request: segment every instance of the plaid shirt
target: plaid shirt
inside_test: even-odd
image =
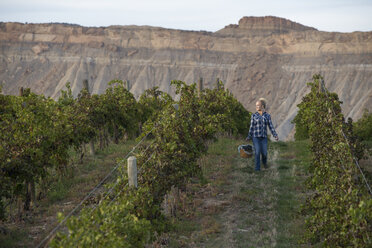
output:
[[[262,116],[257,112],[254,114],[252,114],[250,127],[248,137],[250,139],[253,137],[267,137],[267,125],[269,125],[270,130],[273,136],[277,138],[277,134],[272,123],[270,114],[266,112],[264,112]]]

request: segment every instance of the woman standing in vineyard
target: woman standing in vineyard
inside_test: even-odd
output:
[[[247,139],[248,140],[252,139],[255,150],[255,170],[260,172],[260,157],[262,154],[262,162],[265,168],[267,167],[267,126],[269,126],[271,132],[275,139],[278,140],[278,136],[276,132],[272,123],[270,114],[265,111],[266,105],[266,101],[264,98],[260,98],[256,103],[256,113],[252,114],[251,118],[251,122],[249,132]]]

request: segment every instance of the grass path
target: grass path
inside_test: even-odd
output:
[[[236,149],[242,141],[225,138],[221,138],[216,144],[212,144],[207,156],[200,160],[205,178],[191,183],[187,193],[191,195],[189,204],[183,207],[183,211],[189,214],[176,217],[175,223],[176,230],[162,238],[167,240],[165,247],[296,247],[300,247],[299,243],[301,231],[303,227],[303,218],[299,213],[300,204],[303,200],[304,187],[302,183],[305,177],[304,168],[308,165],[306,143],[285,143],[281,142],[269,144],[268,168],[258,173],[254,171],[254,160],[240,158]]]

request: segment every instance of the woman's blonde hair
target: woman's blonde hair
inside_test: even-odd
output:
[[[259,100],[265,109],[267,105],[267,100],[264,98],[259,98],[258,102]]]

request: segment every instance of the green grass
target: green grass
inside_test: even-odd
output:
[[[74,196],[75,194],[79,195],[80,187],[82,184],[85,188],[86,184],[88,187],[93,186],[92,183],[98,183],[116,164],[118,159],[123,158],[130,150],[135,144],[134,141],[129,141],[124,144],[111,144],[103,150],[97,150],[95,156],[87,155],[83,163],[84,164],[77,164],[71,168],[72,173],[68,173],[72,176],[64,177],[51,185],[49,190],[47,199],[48,203],[52,204],[56,202],[60,201],[64,199],[69,195]],[[116,176],[114,174],[113,178]]]
[[[280,154],[277,162],[279,166],[279,179],[277,184],[278,196],[276,207],[276,211],[278,214],[277,224],[278,228],[277,243],[277,247],[298,247],[301,239],[304,228],[304,219],[300,212],[301,205],[304,201],[304,197],[301,193],[304,189],[304,183],[305,177],[299,175],[305,175],[310,163],[310,153],[308,141],[297,141],[278,144],[273,143],[272,145],[274,149],[278,149]]]
[[[158,246],[162,247],[300,247],[301,236],[304,226],[304,219],[299,213],[301,204],[304,200],[303,192],[306,191],[303,185],[310,162],[309,141],[293,142],[269,142],[269,168],[258,173],[254,171],[254,160],[240,158],[236,147],[247,142],[221,137],[217,142],[210,145],[207,155],[201,158],[199,162],[203,171],[203,179],[192,180],[189,186],[190,204],[194,207],[191,216],[180,215],[174,221],[174,230],[164,235],[169,242],[168,246]],[[206,207],[207,203],[213,201],[228,201],[226,205]]]

